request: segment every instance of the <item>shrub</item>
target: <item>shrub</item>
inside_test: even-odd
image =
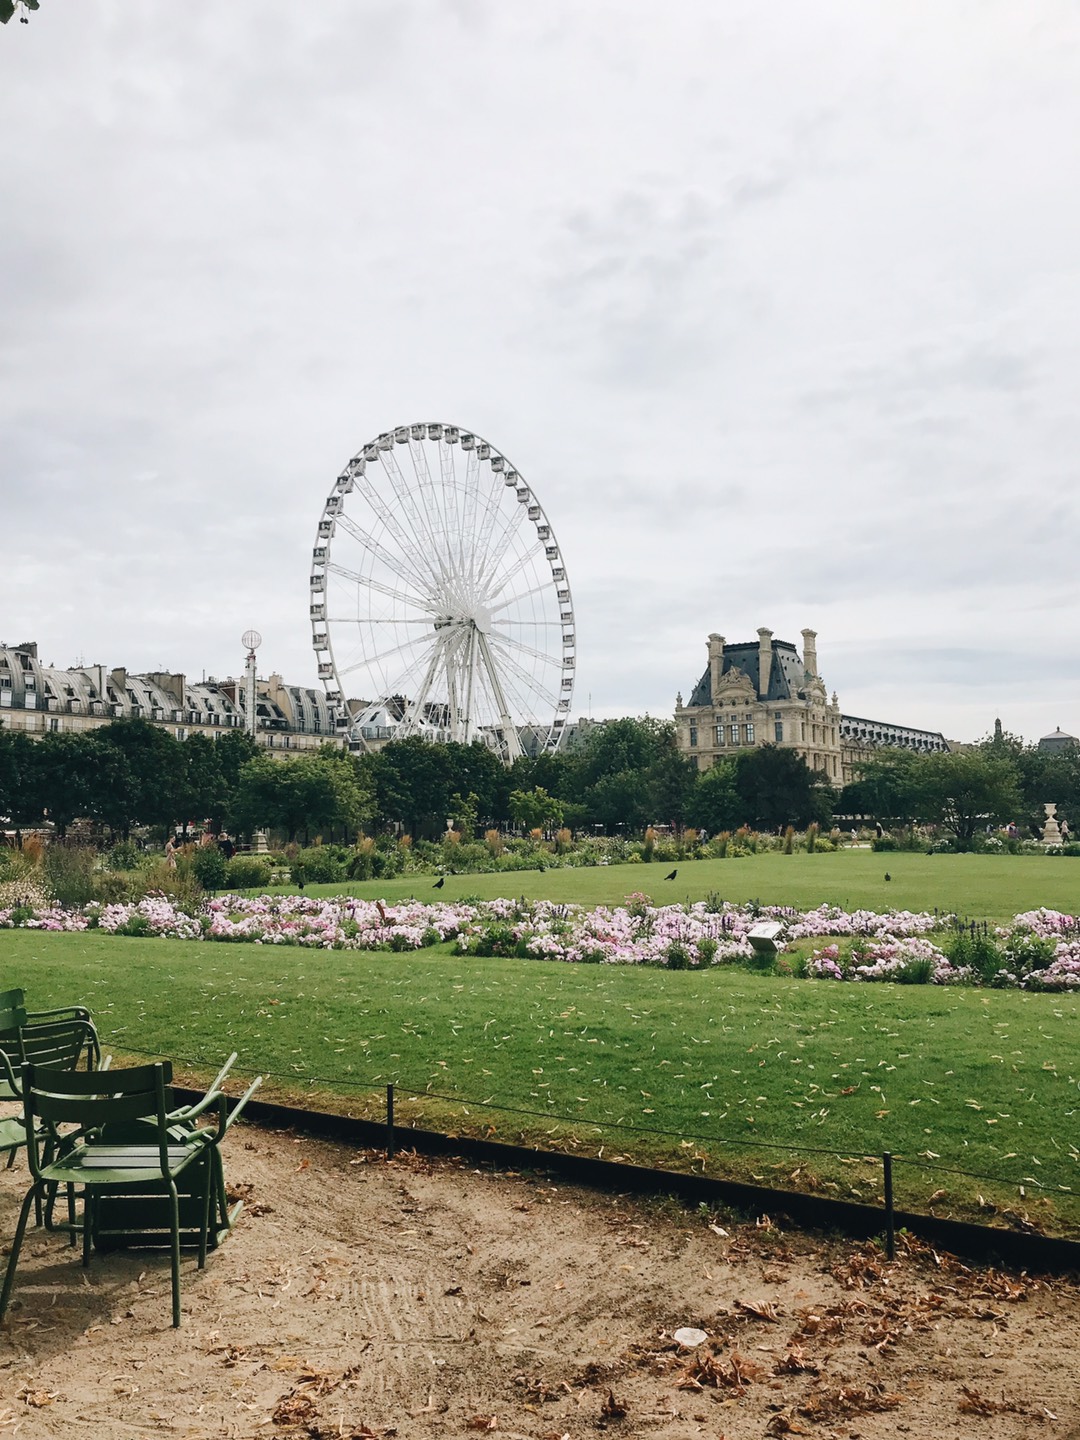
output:
[[[265,858],[253,855],[236,855],[227,863],[226,878],[226,885],[231,889],[237,890],[265,888],[270,882],[271,868],[270,862]]]
[[[711,937],[700,937],[695,944],[699,963],[704,966],[712,964],[718,949],[718,941]]]
[[[44,870],[50,887],[58,903],[66,908],[78,908],[92,900],[95,894],[95,878],[96,852],[89,848],[53,844],[48,847],[44,860]]]
[[[679,941],[674,941],[668,946],[665,957],[666,967],[673,970],[682,970],[690,968],[691,962],[690,954],[685,944]]]
[[[213,892],[224,888],[226,883],[227,867],[226,859],[216,844],[198,847],[192,858],[193,871],[200,884],[205,890]]]
[[[117,843],[110,850],[107,857],[107,865],[110,870],[117,871],[129,871],[138,868],[142,855],[140,848],[133,840],[129,839]]]
[[[898,842],[894,836],[890,834],[884,834],[880,836],[875,835],[871,841],[871,849],[876,852],[891,852],[899,850]]]
[[[338,857],[335,846],[314,846],[300,852],[291,866],[293,879],[297,881],[302,877],[306,883],[327,884],[337,883],[346,879],[346,866]]]
[[[933,960],[927,957],[911,958],[895,975],[895,982],[901,984],[929,984],[933,976],[934,966]]]
[[[178,857],[173,868],[163,860],[140,874],[140,881],[144,886],[144,894],[161,894],[173,901],[176,906],[194,914],[201,901],[204,893],[195,873],[192,855],[185,853]]]
[[[789,824],[784,831],[783,844],[783,853],[790,856],[794,851],[794,838],[795,834],[793,826]]]
[[[361,834],[346,865],[347,878],[364,881],[371,879],[375,873],[376,845],[374,839]]]
[[[1023,930],[1016,930],[1007,940],[1005,946],[1006,963],[1009,971],[1023,974],[1028,972],[1046,969],[1055,958],[1056,948],[1054,941]]]
[[[95,878],[95,899],[105,904],[135,903],[144,898],[146,893],[145,871],[135,871],[119,872],[108,871],[98,873]]]

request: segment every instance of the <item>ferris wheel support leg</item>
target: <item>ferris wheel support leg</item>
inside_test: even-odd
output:
[[[413,716],[413,723],[420,725],[424,724],[423,710],[435,676],[442,651],[441,643],[437,642],[430,659],[421,684],[412,705],[407,708],[403,718],[407,726],[410,709]]]
[[[464,743],[470,743],[472,739],[472,712],[474,681],[477,665],[477,641],[478,633],[475,624],[471,624],[469,632],[467,654],[465,715],[464,720]]]
[[[516,727],[510,717],[509,710],[503,690],[486,635],[481,631],[477,631],[477,638],[481,654],[499,711],[504,734],[506,762],[509,764],[524,754]]]

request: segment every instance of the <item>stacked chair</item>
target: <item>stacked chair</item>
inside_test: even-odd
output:
[[[101,1051],[98,1036],[88,1011],[82,1007],[66,1007],[47,1011],[27,1012],[21,988],[0,992],[0,1101],[20,1101],[22,1097],[20,1074],[23,1063],[38,1063],[65,1070],[75,1070],[83,1066],[90,1072],[101,1067]],[[18,1150],[28,1142],[23,1115],[0,1118],[0,1152],[8,1154],[8,1169],[13,1164]]]
[[[18,1148],[26,1146],[32,1181],[22,1205],[0,1297],[0,1323],[6,1313],[31,1209],[50,1228],[69,1230],[73,1243],[81,1234],[83,1263],[88,1266],[92,1246],[100,1251],[139,1245],[167,1245],[171,1253],[173,1326],[180,1325],[180,1250],[183,1242],[197,1246],[199,1268],[232,1227],[240,1206],[229,1208],[220,1153],[221,1140],[262,1081],[259,1076],[232,1107],[221,1088],[236,1057],[233,1053],[200,1102],[177,1108],[172,1087],[172,1064],[167,1061],[127,1068],[102,1067],[100,1047],[88,1012],[74,1008],[32,1015],[25,1011],[20,991],[0,995],[0,1099],[21,1101],[22,1115],[0,1122],[0,1151],[9,1151],[9,1166]],[[67,1198],[67,1222],[53,1223],[54,1203],[61,1190]],[[1,1008],[16,995],[20,1003]]]

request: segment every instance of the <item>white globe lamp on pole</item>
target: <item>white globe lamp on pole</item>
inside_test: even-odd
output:
[[[256,698],[256,652],[262,641],[261,633],[253,629],[247,629],[241,637],[242,643],[248,652],[245,665],[245,703],[247,732],[254,738],[257,733]]]

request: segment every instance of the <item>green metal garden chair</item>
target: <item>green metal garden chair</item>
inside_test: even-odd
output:
[[[27,1012],[28,1022],[33,1023],[45,1020],[74,1018],[90,1021],[91,1015],[89,1010],[82,1006],[65,1006],[43,1011]],[[0,1011],[10,1009],[25,1008],[25,995],[21,987],[0,992]]]
[[[198,1266],[203,1269],[210,1240],[211,1213],[229,1223],[219,1145],[236,1114],[261,1081],[257,1079],[230,1115],[227,1098],[213,1087],[197,1105],[171,1110],[171,1063],[156,1064],[94,1073],[24,1064],[21,1079],[28,1156],[33,1182],[22,1204],[0,1299],[0,1323],[6,1314],[31,1206],[40,1206],[62,1186],[82,1203],[81,1231],[84,1266],[89,1264],[92,1241],[102,1249],[135,1241],[146,1231],[167,1233],[171,1257],[173,1326],[180,1325],[180,1250],[183,1227],[198,1245]],[[216,1125],[202,1129],[197,1123],[200,1116],[216,1111]],[[120,1201],[119,1213],[109,1210],[105,1201]],[[110,1094],[99,1093],[104,1081]]]

